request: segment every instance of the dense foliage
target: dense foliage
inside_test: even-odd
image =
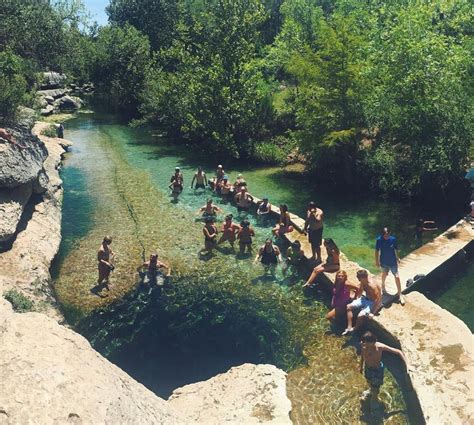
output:
[[[115,106],[137,122],[159,126],[176,139],[190,142],[204,150],[230,158],[255,158],[259,160],[281,162],[295,146],[303,154],[316,178],[332,185],[369,187],[383,192],[417,196],[425,192],[442,192],[460,179],[468,162],[469,146],[473,136],[472,115],[472,34],[473,10],[468,0],[438,0],[424,3],[407,0],[361,2],[356,0],[111,0],[107,10],[111,23],[102,29],[88,26],[81,2],[69,0],[8,1],[0,12],[0,32],[1,66],[8,70],[0,82],[4,105],[0,113],[6,117],[22,101],[34,82],[32,71],[48,69],[67,72],[72,78],[82,81],[92,78],[111,106]]]
[[[87,17],[81,1],[73,0],[14,0],[3,2],[0,11],[0,121],[11,120],[15,114],[17,106],[21,104],[30,103],[33,98],[31,94],[38,82],[37,73],[48,70],[66,73],[72,79],[82,82],[90,79],[91,54],[93,47],[92,31],[87,25]]]
[[[472,134],[472,9],[468,1],[439,1],[424,3],[402,0],[392,2],[344,0],[321,1],[299,0],[274,1],[252,0],[182,0],[178,2],[155,1],[152,8],[147,0],[112,0],[108,10],[113,25],[131,24],[148,36],[154,54],[147,67],[138,107],[139,121],[161,126],[171,134],[201,145],[203,149],[236,158],[252,156],[262,160],[283,160],[282,140],[293,147],[295,143],[307,159],[310,168],[319,180],[351,187],[357,185],[405,195],[420,195],[423,191],[442,190],[460,179],[466,166]]]

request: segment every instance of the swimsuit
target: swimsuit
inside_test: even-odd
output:
[[[384,365],[382,361],[381,361],[379,366],[377,367],[371,367],[365,366],[364,371],[364,375],[371,387],[376,387],[376,388],[380,387],[383,383],[384,377]]]
[[[195,188],[196,189],[200,189],[198,188],[205,189],[205,187],[204,183],[196,183]]]
[[[274,246],[271,251],[272,252],[267,252],[265,248],[263,248],[263,252],[261,256],[261,263],[265,265],[277,264],[278,263],[278,259]]]
[[[350,289],[344,284],[336,284],[333,289],[333,295],[331,304],[333,308],[338,310],[340,309],[345,311],[347,304],[351,301],[350,294]]]

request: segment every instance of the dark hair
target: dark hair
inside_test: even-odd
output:
[[[285,204],[281,204],[280,207],[280,212],[285,213],[283,212],[288,212],[288,206]]]
[[[359,278],[364,278],[368,277],[368,273],[367,270],[363,269],[359,269],[361,270],[358,270],[356,275],[358,279]]]
[[[265,244],[267,244],[267,242],[271,242],[269,243],[273,244],[273,240],[271,238],[267,238],[265,241]]]
[[[308,204],[308,205],[307,209],[310,210],[308,209],[316,208],[316,203],[314,201],[310,201]]]
[[[250,226],[250,222],[248,220],[244,220],[239,224],[243,227],[248,227]]]
[[[377,342],[377,338],[376,337],[372,332],[368,331],[362,335],[361,340],[363,342],[373,343]]]
[[[293,247],[296,247],[301,248],[301,244],[299,240],[295,240],[292,244]]]
[[[330,245],[331,247],[339,252],[339,249],[332,238],[325,238],[324,241],[324,243]]]
[[[231,214],[229,214],[225,216],[225,219],[228,220],[228,219],[232,220],[233,219],[233,215]]]
[[[390,231],[388,227],[384,227],[382,230],[381,234],[382,236],[386,234],[390,234]]]
[[[211,199],[213,198],[208,198],[206,202],[207,203],[211,202],[211,204],[213,200]]]

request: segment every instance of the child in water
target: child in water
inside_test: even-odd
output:
[[[407,368],[407,361],[402,351],[391,347],[379,342],[374,334],[369,331],[362,335],[361,340],[361,349],[360,372],[363,373],[371,389],[362,392],[361,401],[369,401],[371,408],[377,407],[379,391],[384,379],[384,365],[382,361],[382,355],[384,351],[398,355]]]

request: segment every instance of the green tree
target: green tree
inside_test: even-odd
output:
[[[123,27],[104,27],[100,29],[95,46],[95,57],[92,72],[93,78],[102,94],[106,94],[112,105],[116,105],[123,112],[132,114],[136,113],[139,103],[140,94],[143,88],[146,73],[150,60],[150,47],[147,37],[132,26],[127,24]]]
[[[106,9],[111,23],[119,26],[123,26],[127,23],[135,27],[148,36],[151,45],[154,50],[169,47],[173,40],[176,34],[176,26],[180,19],[181,15],[181,1],[157,0],[112,0]]]
[[[0,120],[4,121],[8,121],[14,118],[17,107],[27,100],[27,95],[29,87],[26,76],[28,72],[28,68],[23,59],[8,51],[0,52]]]
[[[359,150],[357,138],[359,131],[364,126],[364,118],[361,108],[361,103],[367,84],[361,72],[363,66],[362,53],[365,47],[365,41],[352,30],[355,23],[348,18],[334,16],[329,20],[321,21],[315,34],[315,44],[319,47],[309,48],[300,53],[295,53],[287,66],[287,71],[296,81],[295,95],[292,99],[296,118],[297,132],[301,149],[310,158],[313,170],[321,176],[334,182],[349,184],[354,181]]]
[[[170,48],[162,52],[158,58],[159,63],[168,65],[164,68],[152,70],[146,82],[143,111],[148,121],[161,123],[171,130],[193,141],[205,142],[208,149],[236,157],[245,155],[252,151],[255,142],[265,131],[265,125],[272,113],[269,85],[264,80],[258,55],[257,46],[260,40],[259,26],[265,17],[261,3],[256,0],[204,0],[198,14],[187,20],[192,22],[189,27],[183,24],[181,28],[181,35]]]
[[[466,37],[459,31],[451,31],[463,20],[458,16],[459,4],[447,6],[440,21],[440,9],[434,4],[417,4],[397,11],[396,18],[388,25],[378,31],[377,43],[372,44],[372,65],[368,70],[368,77],[375,82],[375,88],[368,93],[365,104],[365,114],[370,126],[378,129],[380,136],[371,153],[369,165],[377,177],[378,184],[384,191],[393,191],[406,195],[418,195],[425,189],[442,190],[463,174],[468,154],[469,144],[472,139],[472,79],[469,75],[472,58]]]

